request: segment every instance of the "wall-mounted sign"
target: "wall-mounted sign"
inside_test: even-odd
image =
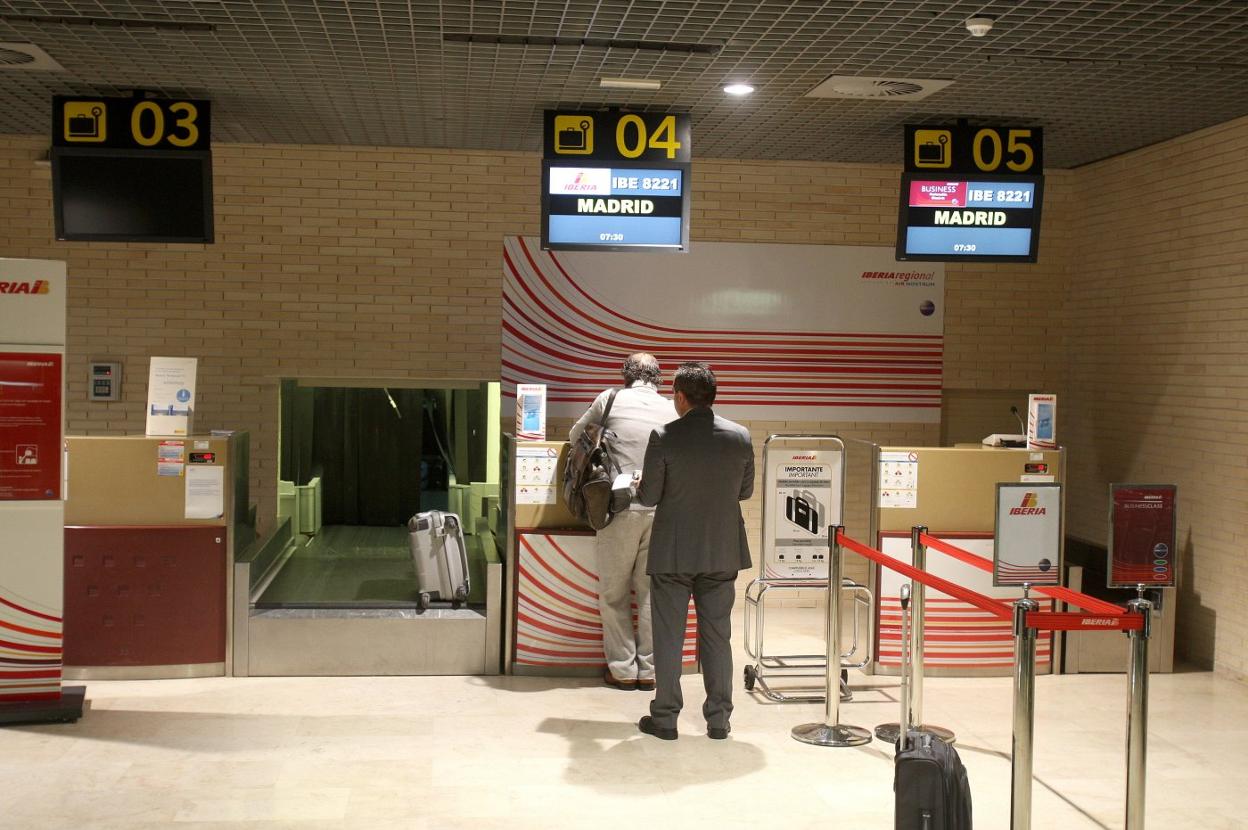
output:
[[[606,112],[564,112],[547,110],[544,122],[544,158],[573,160],[588,165],[591,161],[686,162],[691,161],[690,118],[688,114],[669,114]]]
[[[1043,172],[1043,130],[1039,127],[974,127],[962,125],[935,127],[907,125],[905,129],[905,171],[940,176],[950,174],[1022,174],[1037,175]]]
[[[189,434],[195,406],[197,359],[193,358],[155,357],[150,360],[146,425],[146,436],[184,436]],[[182,474],[179,466],[178,475]]]
[[[1038,254],[1043,178],[1036,176],[1005,176],[985,174],[939,177],[926,172],[902,174],[896,254],[899,261],[954,261],[965,260],[1035,262]]]
[[[54,222],[57,240],[81,241],[209,243],[214,239],[210,126],[211,106],[207,100],[54,96],[52,108],[52,169]]]
[[[62,355],[54,352],[0,352],[0,501],[59,500],[61,491],[62,402]]]
[[[996,525],[994,540],[993,585],[1059,585],[1061,581],[1061,549],[1062,543],[1061,484],[1029,483],[1001,483],[997,484]]]
[[[88,147],[117,149],[210,150],[211,103],[206,100],[105,97],[77,97],[55,96],[53,100],[52,140],[55,147]]]
[[[1176,487],[1172,485],[1111,484],[1110,531],[1108,561],[1108,587],[1133,587],[1142,584],[1152,587],[1175,587],[1176,529],[1175,517]]]
[[[548,250],[636,250],[651,249],[681,251],[688,249],[690,132],[688,115],[605,112],[546,112],[542,185],[542,248]]]

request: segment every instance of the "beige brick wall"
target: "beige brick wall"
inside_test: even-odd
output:
[[[1248,119],[1242,119],[1078,170],[1074,194],[1080,219],[1072,247],[1070,358],[1070,392],[1059,411],[1060,433],[1069,446],[1073,475],[1070,528],[1078,536],[1105,541],[1107,484],[1116,481],[1175,483],[1179,488],[1179,640],[1192,660],[1240,677],[1248,675],[1248,579],[1244,566],[1248,535],[1248,214]]]
[[[216,239],[212,246],[54,243],[48,166],[35,164],[47,150],[44,138],[0,136],[0,256],[66,259],[70,265],[69,431],[100,434],[142,431],[148,356],[185,355],[200,357],[198,427],[248,429],[253,435],[252,491],[263,517],[273,514],[277,466],[277,379],[296,376],[497,378],[499,371],[501,240],[504,235],[538,233],[539,159],[534,155],[359,147],[219,145],[214,149]],[[949,267],[946,297],[946,383],[951,389],[1054,388],[1064,382],[1060,317],[1067,288],[1064,245],[1072,176],[1059,172],[1050,176],[1041,264],[1033,266]],[[895,167],[707,160],[694,163],[693,240],[893,246],[895,239],[898,171]],[[826,431],[893,444],[937,444],[939,426],[757,422],[748,424],[758,441],[774,431]],[[117,403],[86,403],[85,361],[104,357],[124,363],[124,400]],[[751,527],[758,528],[757,498],[746,510]],[[848,574],[865,578],[864,563],[850,563]],[[1038,352],[1023,343],[1038,339],[1048,345]]]
[[[292,376],[498,377],[501,237],[538,231],[538,158],[524,154],[353,147],[219,145],[214,151],[217,243],[212,246],[54,243],[48,168],[35,163],[46,152],[46,139],[0,135],[0,256],[66,259],[70,275],[69,430],[97,434],[141,431],[148,356],[159,354],[200,356],[200,428],[244,428],[253,432],[253,490],[264,516],[273,512],[277,433],[277,378]],[[1105,485],[1115,479],[1174,481],[1180,484],[1182,575],[1179,638],[1193,657],[1231,673],[1248,674],[1248,627],[1233,615],[1248,611],[1240,557],[1246,538],[1248,366],[1248,120],[1241,120],[1092,166],[1048,175],[1041,262],[1033,266],[951,266],[947,269],[945,382],[959,418],[978,430],[1015,391],[1045,389],[1063,394],[1062,436],[1072,449],[1071,530],[1090,539],[1104,539]],[[897,171],[893,167],[708,160],[694,164],[694,240],[893,245],[895,232]],[[749,423],[757,439],[780,429],[820,429],[891,443],[936,443],[937,426]],[[110,404],[85,402],[87,358],[119,358],[126,368],[125,401]],[[746,513],[756,527],[757,502]]]

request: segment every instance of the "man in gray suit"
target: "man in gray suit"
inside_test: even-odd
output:
[[[711,408],[716,395],[716,378],[705,363],[684,363],[674,377],[674,401],[679,418],[650,434],[638,496],[641,504],[657,506],[650,542],[648,569],[651,579],[651,600],[657,690],[648,715],[639,720],[640,731],[669,741],[678,738],[677,720],[684,703],[680,683],[688,601],[693,595],[698,621],[698,648],[706,694],[703,712],[711,739],[726,739],[731,728],[733,668],[730,639],[730,617],[735,598],[735,581],[739,570],[750,568],[751,562],[740,503],[753,493],[754,455],[750,436],[745,427],[715,415]]]

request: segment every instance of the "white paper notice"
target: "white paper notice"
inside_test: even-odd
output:
[[[205,466],[191,465],[186,468],[185,519],[213,519],[222,516],[224,512],[224,466]]]
[[[538,505],[552,505],[557,503],[556,490],[553,486],[528,486],[522,485],[517,488],[516,497],[517,504]]]
[[[879,460],[879,491],[878,508],[917,509],[918,457],[916,452],[900,451],[882,451]]]
[[[151,357],[149,372],[146,435],[151,436],[188,434],[195,404],[197,358]]]
[[[515,491],[517,504],[548,505],[557,503],[557,495],[558,449],[551,447],[535,447],[517,446]]]

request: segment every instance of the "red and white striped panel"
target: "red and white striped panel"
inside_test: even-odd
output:
[[[517,533],[517,576],[514,662],[518,665],[554,667],[587,666],[605,666],[598,602],[594,536],[585,534],[531,531]],[[696,664],[696,616],[691,602],[684,647],[685,665]]]
[[[998,619],[978,608],[929,590],[930,597],[926,598],[924,668],[1009,669],[1013,664],[1013,636],[1010,622]],[[880,601],[878,662],[884,666],[899,666],[901,661],[901,612],[899,596],[881,596]],[[1039,672],[1046,672],[1052,656],[1052,632],[1041,632],[1037,639],[1036,662]],[[1053,611],[1053,601],[1041,599],[1039,603],[1042,611]]]
[[[920,312],[919,294],[883,285],[856,309],[835,307],[847,323],[827,322],[828,330],[799,330],[761,304],[750,318],[754,328],[698,328],[681,319],[683,309],[740,282],[743,275],[715,274],[700,279],[693,269],[664,286],[671,296],[647,296],[636,300],[648,316],[607,300],[595,280],[601,278],[573,255],[541,251],[534,240],[510,236],[504,240],[504,292],[502,350],[503,396],[513,402],[516,383],[545,383],[548,388],[548,413],[553,417],[578,417],[602,389],[618,384],[622,356],[640,350],[653,352],[666,368],[691,359],[711,362],[720,382],[716,409],[729,417],[894,422],[939,420],[943,355],[942,330]],[[871,283],[861,268],[836,276],[834,268],[794,277],[777,261],[772,284],[753,287],[760,291],[799,291],[780,284],[779,274],[819,299],[838,292],[836,279]],[[893,317],[904,304],[903,323],[872,323],[873,314],[885,306]],[[692,264],[696,252],[682,256],[679,262]],[[656,258],[633,257],[630,261],[654,263]],[[776,245],[778,258],[789,246]]]
[[[62,657],[62,622],[60,616],[32,607],[35,603],[0,592],[0,701],[44,700],[57,699],[61,696]]]
[[[926,589],[924,668],[971,669],[991,669],[1006,675],[1014,664],[1012,623],[933,589]],[[896,572],[880,567],[878,577],[877,661],[883,666],[900,666],[901,620],[899,592],[904,579]],[[1005,608],[1023,595],[1018,587],[993,587],[991,574],[929,548],[927,552],[927,570],[935,575],[1002,602]],[[932,532],[933,536],[976,554],[992,558],[993,534],[976,533]],[[880,533],[879,550],[909,564],[912,558],[910,533]],[[1050,632],[1041,632],[1037,639],[1037,671],[1047,673],[1051,664],[1053,639]],[[1041,611],[1053,611],[1053,601],[1037,597]]]

